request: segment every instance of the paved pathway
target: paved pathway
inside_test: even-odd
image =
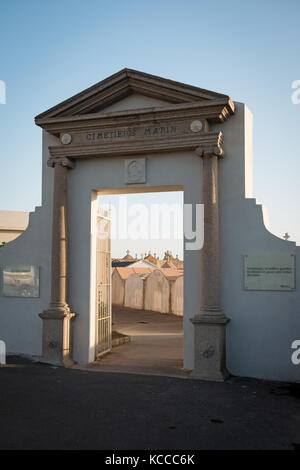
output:
[[[122,333],[129,335],[132,338],[130,343],[113,348],[111,352],[87,367],[93,370],[116,372],[128,372],[161,375],[178,376],[184,376],[188,375],[183,369],[183,334],[182,317],[178,317],[174,315],[166,315],[155,312],[141,311],[130,309],[122,310],[124,309],[114,308],[113,313],[113,328]]]
[[[0,449],[109,449],[113,450],[148,449],[181,449],[291,449],[300,448],[300,386],[252,380],[232,378],[224,383],[214,383],[182,378],[150,376],[134,374],[98,373],[81,370],[57,368],[39,364],[25,363],[11,356],[9,365],[0,367]]]

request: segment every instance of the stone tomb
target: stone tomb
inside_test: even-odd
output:
[[[10,353],[21,353],[41,357],[45,362],[69,366],[75,361],[82,364],[94,361],[97,347],[96,308],[96,268],[95,264],[97,197],[102,194],[184,190],[184,203],[204,204],[204,247],[190,251],[186,242],[184,254],[185,271],[184,294],[184,368],[192,370],[195,377],[212,380],[223,380],[229,372],[235,375],[291,381],[299,380],[299,368],[291,362],[292,345],[300,331],[299,298],[299,276],[292,277],[289,290],[245,289],[244,259],[246,255],[270,254],[276,261],[281,253],[293,257],[295,275],[299,269],[299,249],[294,242],[279,239],[268,231],[264,223],[264,211],[252,196],[252,115],[244,104],[232,101],[229,96],[128,69],[124,69],[39,115],[34,122],[43,129],[42,166],[42,205],[30,214],[29,226],[21,236],[0,249],[0,266],[38,266],[40,275],[39,297],[19,298],[0,296],[0,335]],[[130,161],[128,173],[126,180],[126,159]],[[145,167],[137,162],[144,158]]]
[[[148,276],[145,282],[145,286],[144,305],[145,310],[156,311],[163,313],[169,313],[169,301],[170,293],[169,282],[161,271],[156,269],[150,274]]]
[[[132,273],[125,282],[125,287],[124,306],[130,308],[144,310],[144,278],[148,276],[144,274],[140,274]]]

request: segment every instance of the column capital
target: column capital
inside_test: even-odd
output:
[[[52,158],[48,159],[47,164],[48,166],[53,168],[54,167],[57,165],[62,165],[60,166],[66,167],[70,169],[74,168],[75,164],[74,161],[66,157],[54,157],[56,158]]]
[[[206,157],[212,157],[216,156],[219,158],[223,158],[224,154],[223,149],[218,147],[214,147],[206,149],[201,148],[203,147],[198,147],[195,151],[197,155],[203,158]]]
[[[218,156],[216,157],[221,158],[225,155],[224,154],[222,147],[223,140],[223,136],[221,132],[219,132],[213,136],[214,138],[210,138],[210,140],[206,142],[207,141],[205,141],[198,146],[195,150],[195,152],[198,156],[203,157],[209,157]]]

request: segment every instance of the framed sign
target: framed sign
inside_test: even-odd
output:
[[[295,288],[295,255],[289,253],[276,252],[272,253],[248,254],[244,256],[244,286],[246,290],[275,291],[293,291]]]
[[[39,266],[31,265],[20,265],[16,266],[3,266],[2,271],[2,295],[8,297],[31,297],[35,298],[39,297]]]

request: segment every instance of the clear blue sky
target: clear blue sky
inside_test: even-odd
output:
[[[291,83],[300,78],[299,46],[300,42],[300,0],[219,1],[183,0],[109,0],[1,0],[0,59],[0,79],[7,83],[7,105],[0,105],[0,210],[33,210],[41,201],[41,130],[34,125],[33,116],[125,67],[129,67],[230,95],[235,100],[247,103],[254,115],[254,194],[269,210],[271,229],[280,237],[286,230],[300,243],[299,207],[300,203],[300,152],[299,143],[300,105],[291,104]]]

